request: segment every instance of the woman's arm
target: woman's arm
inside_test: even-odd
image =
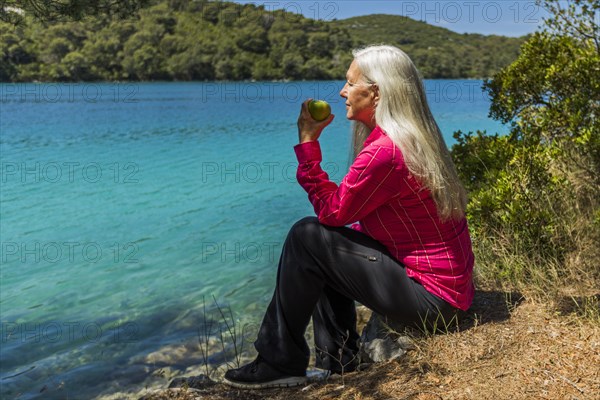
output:
[[[393,198],[401,195],[406,170],[397,148],[375,144],[368,145],[357,157],[339,186],[330,180],[326,172],[322,170],[320,163],[322,159],[320,144],[316,141],[295,145],[295,150],[299,163],[297,175],[298,182],[307,192],[310,201],[320,222],[333,226],[343,226],[361,219],[383,204]]]

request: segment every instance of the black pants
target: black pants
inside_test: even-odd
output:
[[[340,369],[340,364],[350,363],[358,350],[359,335],[356,331],[356,317],[355,300],[376,312],[396,322],[422,325],[423,320],[449,316],[456,310],[443,300],[427,292],[420,284],[408,277],[402,264],[395,260],[382,244],[366,235],[346,227],[330,227],[320,224],[316,217],[307,217],[294,224],[285,241],[279,263],[275,293],[268,307],[258,334],[255,346],[260,355],[269,363],[283,372],[295,375],[304,373],[308,365],[310,353],[304,334],[312,316],[313,320],[315,345],[317,350],[317,367],[334,370]]]

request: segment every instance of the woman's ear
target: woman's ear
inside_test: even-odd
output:
[[[379,99],[379,89],[377,85],[373,83],[372,88],[372,99],[375,106],[377,106]]]

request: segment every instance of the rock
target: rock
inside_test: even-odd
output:
[[[382,362],[392,360],[399,358],[405,354],[406,350],[402,349],[400,345],[392,340],[389,337],[384,339],[377,338],[363,344],[364,356],[361,356],[361,362],[369,360],[373,362]]]
[[[200,375],[196,376],[175,378],[169,385],[168,388],[178,388],[185,387],[197,389],[203,389],[211,386],[215,384],[215,382],[205,375]]]
[[[359,352],[359,359],[361,364],[367,364],[375,362],[383,362],[397,359],[403,356],[406,352],[414,347],[411,340],[408,336],[403,335],[406,327],[402,325],[386,319],[375,313],[372,313],[371,317],[362,332],[361,337],[361,344]]]
[[[368,308],[360,304],[357,304],[356,310],[357,318],[357,331],[360,332],[364,329],[370,318],[372,314],[372,311]]]

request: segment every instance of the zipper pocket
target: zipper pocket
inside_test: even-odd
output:
[[[354,251],[343,248],[336,248],[336,250],[337,250],[367,259],[369,261],[374,262],[378,261],[378,257],[373,255],[364,254],[359,252]]]

